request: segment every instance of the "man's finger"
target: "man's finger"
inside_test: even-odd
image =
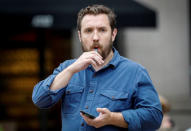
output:
[[[104,61],[98,57],[97,56],[93,56],[95,57],[92,57],[94,61],[96,61],[97,64],[100,65],[104,64]]]
[[[104,114],[108,112],[109,110],[106,108],[96,108],[97,112]]]

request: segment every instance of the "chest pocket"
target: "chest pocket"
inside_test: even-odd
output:
[[[125,109],[129,109],[128,108],[130,105],[128,97],[128,93],[127,92],[112,90],[102,90],[101,94],[100,92],[100,97],[99,104],[97,104],[103,108],[108,108],[112,111],[121,111]]]
[[[66,88],[65,95],[66,96],[64,96],[62,101],[63,101],[62,107],[63,111],[63,113],[67,114],[71,114],[75,113],[78,109],[80,105],[81,100],[83,91],[84,88],[82,86],[70,85]]]

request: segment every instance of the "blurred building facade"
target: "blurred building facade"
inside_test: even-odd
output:
[[[32,99],[32,93],[34,85],[41,80],[52,73],[53,69],[59,65],[63,61],[71,58],[71,53],[70,30],[57,30],[41,29],[27,28],[13,29],[15,28],[5,30],[10,27],[8,26],[0,31],[1,38],[0,53],[0,82],[1,80],[0,87],[1,90],[0,95],[0,125],[1,131],[36,131],[42,130],[46,131],[51,130],[61,130],[61,117],[60,104],[58,104],[54,107],[48,110],[40,110],[33,104]],[[11,30],[13,32],[8,32]]]

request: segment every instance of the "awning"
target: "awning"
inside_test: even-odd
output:
[[[30,27],[51,28],[68,29],[75,28],[76,26],[77,13],[80,9],[92,4],[103,4],[112,8],[116,12],[117,16],[117,23],[118,27],[156,27],[156,11],[137,2],[133,0],[0,0],[0,16],[1,18],[0,23],[0,27],[4,27],[8,25],[11,28],[20,27],[18,26],[25,27]]]

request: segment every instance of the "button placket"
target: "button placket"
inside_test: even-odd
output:
[[[86,102],[84,106],[84,108],[86,111],[90,111],[94,101],[95,89],[97,85],[96,78],[94,77],[93,76],[89,84],[89,89],[87,93],[87,97]]]
[[[92,81],[91,80],[90,85],[87,96],[87,100],[89,101],[93,101],[94,100],[95,90],[95,89],[97,85],[96,81]]]

